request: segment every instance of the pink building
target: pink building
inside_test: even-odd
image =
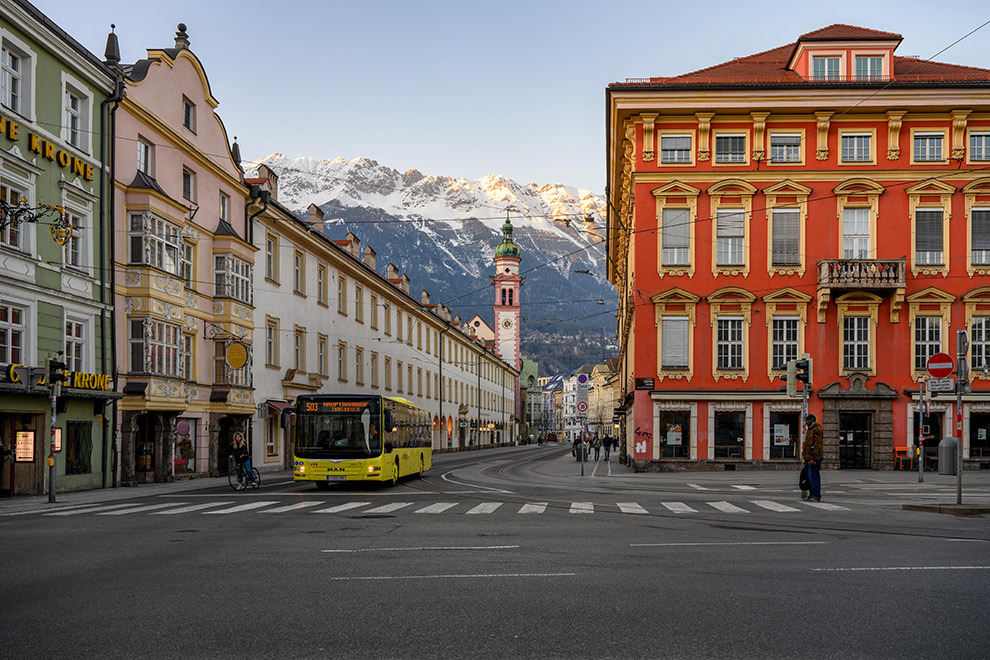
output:
[[[118,407],[121,482],[126,485],[171,479],[175,474],[226,474],[228,447],[235,433],[249,434],[251,416],[255,413],[250,361],[254,325],[253,270],[255,248],[251,245],[245,208],[250,199],[238,161],[236,144],[232,150],[203,66],[190,49],[184,25],[179,24],[173,48],[148,49],[146,58],[129,65],[120,65],[112,35],[107,58],[123,75],[124,97],[116,113],[115,190],[112,205],[116,228],[114,261],[118,347],[117,368],[124,397]]]

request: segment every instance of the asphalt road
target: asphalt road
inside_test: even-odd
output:
[[[954,482],[932,476],[921,485],[910,474],[825,472],[823,508],[799,501],[793,475],[778,473],[691,473],[635,475],[616,463],[587,464],[583,478],[566,448],[524,447],[439,456],[425,479],[404,480],[396,487],[341,486],[325,492],[293,481],[284,473],[265,475],[262,489],[235,494],[219,479],[61,496],[59,504],[0,502],[0,651],[4,657],[297,658],[983,658],[990,654],[990,525],[988,519],[902,511],[904,501],[946,501]],[[967,488],[967,498],[990,503],[990,480],[978,475]]]

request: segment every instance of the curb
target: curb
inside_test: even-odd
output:
[[[901,506],[903,510],[959,515],[971,515],[990,514],[990,507],[975,505],[948,504],[940,505],[917,505],[905,504]]]

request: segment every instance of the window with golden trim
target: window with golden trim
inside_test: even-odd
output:
[[[655,322],[657,330],[657,375],[662,382],[663,378],[692,380],[693,373],[695,313],[696,307],[701,298],[678,287],[653,296],[651,299],[655,306]]]
[[[751,251],[752,199],[757,190],[751,183],[737,179],[727,179],[719,182],[709,187],[708,194],[711,199],[712,237],[712,271],[715,276],[724,275],[739,275],[748,276],[751,266]]]
[[[805,161],[805,129],[776,129],[768,131],[767,142],[769,157],[767,164],[773,166],[788,166],[803,165]]]
[[[753,293],[737,287],[725,287],[714,292],[706,297],[709,307],[709,315],[712,332],[712,375],[716,382],[721,379],[740,379],[745,383],[750,375],[750,331],[752,316],[752,304],[757,299]]]
[[[876,329],[878,325],[878,312],[882,299],[878,296],[865,292],[857,291],[845,294],[836,300],[838,329],[840,334],[840,350],[838,356],[839,376],[845,376],[855,372],[876,375]]]
[[[877,163],[876,129],[851,129],[839,131],[839,165],[868,165]]]
[[[678,182],[674,182],[652,190],[656,203],[657,237],[657,266],[660,277],[684,275],[693,276],[695,269],[695,231],[697,220],[697,200],[701,190]]]
[[[949,162],[949,128],[924,127],[926,128],[911,128],[911,163],[919,165],[945,164]]]
[[[805,351],[805,332],[807,325],[807,309],[814,297],[796,289],[789,287],[763,296],[767,331],[768,378],[772,380],[786,372],[786,360],[798,358]],[[791,324],[792,319],[797,322]]]
[[[943,352],[946,346],[951,319],[951,308],[956,297],[934,287],[929,287],[906,297],[909,310],[909,326],[911,333],[911,370],[912,378],[915,382],[928,377],[927,360],[936,353]]]
[[[910,187],[905,190],[909,200],[909,210],[911,222],[911,271],[913,275],[937,275],[948,276],[951,262],[949,235],[949,220],[952,216],[952,197],[957,188],[936,179],[930,179]]]
[[[713,131],[714,155],[713,163],[717,166],[741,166],[750,164],[749,141],[749,132],[745,130],[736,130],[725,129]]]

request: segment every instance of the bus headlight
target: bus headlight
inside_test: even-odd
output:
[[[305,474],[306,469],[304,465],[302,466],[297,466],[296,470],[298,474]]]
[[[380,472],[381,468],[380,466],[369,465],[367,468],[367,472],[369,473],[373,473]]]

